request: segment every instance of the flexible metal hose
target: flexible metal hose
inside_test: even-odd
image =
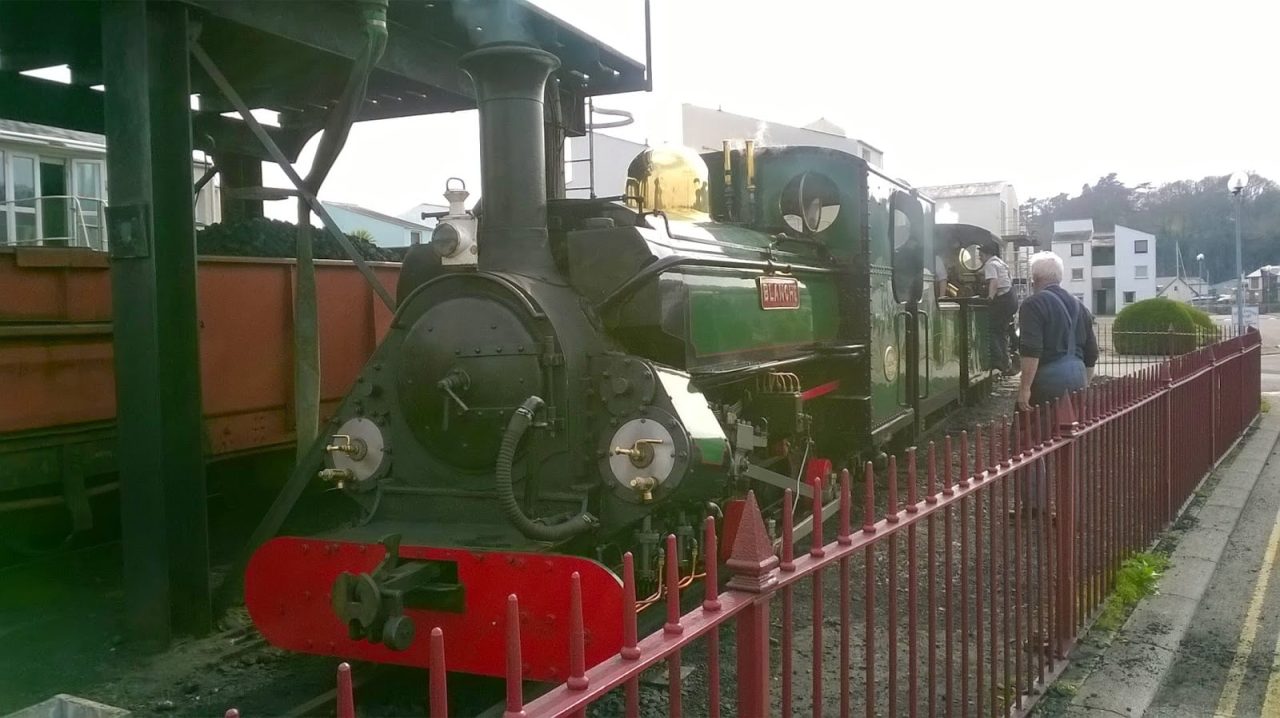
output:
[[[495,480],[499,502],[506,517],[525,537],[541,541],[560,541],[584,532],[597,525],[597,520],[584,510],[575,516],[557,524],[550,525],[537,523],[526,516],[515,496],[512,475],[512,465],[516,450],[525,432],[532,422],[535,413],[544,406],[544,401],[536,396],[530,396],[514,413],[504,433],[497,456]]]

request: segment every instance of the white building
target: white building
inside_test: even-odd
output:
[[[1114,314],[1128,305],[1157,295],[1156,270],[1156,239],[1154,235],[1118,225],[1110,232],[1096,231],[1092,220],[1055,221],[1052,249],[1064,262],[1064,287],[1082,301],[1096,315]]]
[[[570,138],[567,143],[565,176],[566,184],[566,197],[587,198],[593,189],[596,197],[620,196],[624,194],[628,168],[632,160],[645,149],[645,145],[597,132],[590,141],[587,136]]]
[[[440,216],[444,216],[449,210],[448,206],[434,203],[420,203],[396,216],[400,219],[423,226],[429,229],[434,229]]]
[[[859,157],[876,167],[883,167],[884,156],[881,150],[859,139],[848,137],[844,129],[823,117],[801,128],[747,116],[685,103],[682,107],[682,143],[700,152],[720,150],[723,140],[755,139],[758,146],[779,145],[798,145],[828,147]]]
[[[935,201],[935,222],[940,224],[959,223],[982,227],[1004,240],[1003,258],[1010,269],[1019,300],[1029,295],[1029,256],[1035,251],[1034,240],[1028,236],[1025,224],[1021,221],[1017,194],[1012,184],[1005,181],[952,184],[917,188],[919,192]]]
[[[882,167],[884,156],[881,150],[861,140],[848,137],[844,130],[828,120],[821,118],[802,128],[686,103],[682,107],[681,136],[672,141],[689,147],[700,153],[721,150],[723,140],[756,139],[758,146],[781,145],[821,146],[839,150],[860,158],[877,167]],[[567,144],[565,170],[567,197],[587,197],[591,188],[598,197],[624,195],[627,172],[630,162],[647,146],[596,131],[593,141],[584,136],[570,138]],[[592,179],[590,146],[594,141],[594,183]]]
[[[358,205],[329,201],[321,201],[343,233],[349,234],[362,230],[368,233],[376,246],[387,248],[404,247],[417,244],[430,239],[431,229],[421,221],[413,221],[381,213]]]
[[[954,184],[918,188],[919,192],[935,201],[935,221],[942,223],[962,223],[982,227],[1001,237],[1025,234],[1025,228],[1019,218],[1019,202],[1013,184],[1003,181]]]
[[[1185,303],[1189,303],[1203,296],[1203,283],[1197,278],[1171,277],[1159,277],[1157,281],[1157,296],[1166,298]]]
[[[106,249],[103,233],[108,182],[105,138],[101,135],[0,118],[0,245],[23,245],[86,246],[96,249]],[[197,227],[219,222],[221,212],[218,186],[215,180],[207,183],[196,198],[195,221]],[[209,161],[193,158],[193,184],[209,167]]]

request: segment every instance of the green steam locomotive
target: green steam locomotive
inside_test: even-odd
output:
[[[987,381],[986,310],[979,301],[938,299],[933,287],[936,256],[955,264],[964,253],[952,233],[936,231],[932,201],[849,154],[825,148],[730,146],[700,155],[682,148],[650,148],[633,161],[623,198],[547,200],[543,132],[544,82],[557,63],[553,55],[529,46],[493,43],[463,58],[479,96],[483,188],[475,217],[449,217],[405,260],[394,324],[309,456],[312,468],[352,499],[353,524],[320,537],[279,537],[260,546],[248,569],[245,600],[266,638],[288,649],[415,665],[429,662],[424,630],[440,625],[472,638],[451,650],[450,669],[500,676],[503,599],[514,592],[546,633],[565,630],[562,582],[577,571],[594,605],[588,660],[612,655],[620,639],[618,566],[622,552],[634,552],[640,582],[655,579],[662,535],[677,535],[682,564],[697,561],[697,528],[706,517],[728,515],[749,489],[770,498],[791,487],[802,494],[915,432]],[[558,680],[565,669],[560,641],[527,648],[530,677]]]

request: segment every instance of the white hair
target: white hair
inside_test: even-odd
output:
[[[1032,280],[1038,284],[1048,284],[1059,283],[1063,280],[1064,266],[1062,259],[1054,252],[1042,251],[1031,255],[1029,261]]]

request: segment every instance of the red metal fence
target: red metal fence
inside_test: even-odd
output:
[[[665,625],[638,641],[634,571],[629,554],[624,563],[624,646],[617,656],[588,669],[584,664],[583,598],[575,575],[566,599],[573,629],[566,639],[571,678],[530,703],[523,703],[519,597],[508,597],[506,717],[585,715],[590,704],[607,700],[599,714],[639,715],[643,692],[648,714],[681,716],[685,708],[702,715],[1002,716],[1026,711],[1062,667],[1072,645],[1111,591],[1122,559],[1147,547],[1188,501],[1195,487],[1249,425],[1260,407],[1260,336],[1253,331],[1078,393],[1048,409],[1008,417],[892,459],[883,473],[868,464],[858,478],[844,471],[833,495],[838,504],[834,541],[826,542],[821,521],[805,546],[793,541],[793,514],[783,511],[779,538],[770,537],[754,497],[749,495],[728,562],[727,589],[718,593],[715,561],[707,562],[702,606],[681,614],[674,535],[667,540]],[[445,684],[446,638],[437,629],[432,633],[431,716],[449,715]],[[717,556],[714,521],[707,518],[701,556]],[[640,677],[665,663],[666,685],[655,691]],[[681,666],[686,657],[704,673],[685,682]],[[821,511],[821,491],[816,491],[812,511]]]

